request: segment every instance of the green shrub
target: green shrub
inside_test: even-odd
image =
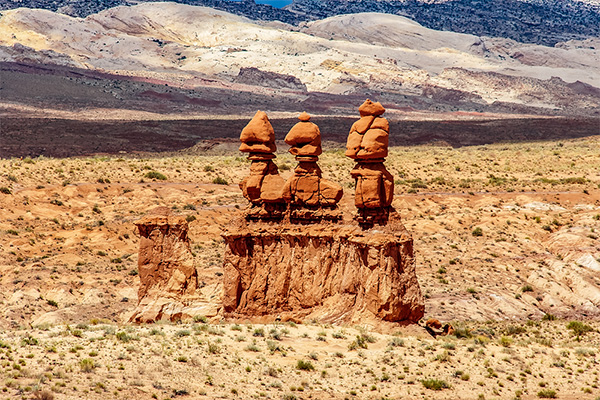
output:
[[[542,320],[545,321],[552,321],[557,320],[557,317],[554,315],[547,313],[543,316]]]
[[[188,330],[185,329],[177,331],[174,335],[176,337],[181,337],[190,336],[191,334],[192,333]]]
[[[11,190],[7,187],[0,187],[0,193],[6,194],[8,195],[12,194]]]
[[[131,341],[132,339],[132,337],[125,332],[123,331],[121,331],[116,333],[116,338],[120,341],[126,343]]]
[[[540,398],[557,398],[557,395],[555,390],[547,389],[543,389],[538,392],[537,395]]]
[[[159,180],[167,180],[167,177],[163,174],[159,172],[155,171],[150,171],[144,175],[145,178]]]
[[[442,380],[434,379],[425,379],[427,380],[422,380],[421,382],[425,388],[433,390],[440,390],[450,388],[450,385],[446,382]]]
[[[313,365],[310,361],[298,360],[296,367],[297,369],[307,371],[311,371],[315,369]]]
[[[572,330],[572,333],[578,338],[586,333],[594,331],[594,329],[590,326],[579,321],[572,321],[567,324],[567,329]]]
[[[95,364],[94,360],[87,358],[80,360],[79,365],[81,369],[82,372],[87,372],[85,373],[91,372],[96,368],[96,364]]]
[[[221,177],[215,177],[212,182],[213,184],[228,185],[228,184],[227,180]]]
[[[476,237],[478,237],[483,236],[483,232],[481,227],[477,227],[472,231],[472,235]]]

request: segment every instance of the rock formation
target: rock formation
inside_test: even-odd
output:
[[[367,99],[359,108],[361,118],[352,125],[347,142],[346,156],[354,159],[357,163],[351,173],[356,182],[355,199],[355,204],[359,211],[357,221],[362,224],[371,225],[375,223],[385,224],[389,217],[390,207],[393,199],[394,183],[393,176],[388,172],[383,163],[388,154],[389,130],[389,122],[381,116],[385,111],[384,107],[378,102],[374,103]]]
[[[287,203],[289,217],[275,222],[266,218],[252,218],[253,206],[245,217],[231,223],[223,233],[226,244],[224,259],[224,287],[223,308],[225,316],[265,322],[277,319],[294,320],[313,318],[329,322],[418,321],[424,314],[424,302],[416,276],[413,255],[413,242],[396,213],[389,213],[393,190],[393,182],[382,162],[387,153],[387,121],[379,116],[385,111],[380,104],[367,101],[360,109],[363,118],[354,125],[351,134],[355,146],[349,148],[349,154],[359,162],[354,171],[360,188],[356,204],[369,210],[365,215],[384,226],[374,229],[362,220],[343,219],[334,212],[342,194],[341,186],[323,179],[317,161],[322,151],[320,129],[311,122],[308,113],[300,114],[300,121],[290,131],[285,140],[300,163],[284,187],[281,196]],[[247,182],[241,185],[248,199],[254,201],[246,193]]]
[[[278,317],[284,320],[301,320],[307,318],[315,318],[325,322],[339,322],[354,323],[381,320],[394,322],[407,321],[415,322],[422,318],[424,311],[424,303],[415,272],[412,239],[398,219],[378,232],[367,232],[355,224],[340,224],[322,223],[310,225],[277,225],[260,222],[254,223],[242,220],[236,225],[231,225],[223,235],[227,245],[224,260],[224,311],[226,316],[261,321],[273,320]]]
[[[285,207],[281,190],[285,182],[279,174],[278,169],[272,160],[277,156],[273,154],[276,150],[274,131],[265,112],[259,111],[242,131],[240,137],[241,142],[240,151],[249,153],[248,159],[252,162],[249,175],[240,184],[244,197],[251,202],[252,208],[247,214],[249,218],[277,219],[282,217]]]
[[[211,312],[210,308],[202,299],[198,283],[198,276],[188,237],[188,223],[184,217],[172,215],[167,207],[159,207],[152,212],[135,223],[139,231],[140,239],[138,266],[140,285],[138,293],[138,305],[129,321],[139,323],[154,322],[158,320],[169,320],[173,321],[199,314],[207,315],[216,314],[215,306]]]
[[[288,151],[294,155],[299,163],[294,171],[294,175],[284,184],[282,197],[288,204],[291,221],[302,220],[306,221],[311,220],[318,221],[322,219],[339,219],[339,214],[334,211],[343,194],[342,186],[322,178],[322,172],[317,163],[318,157],[322,152],[321,143],[321,134],[318,126],[310,121],[310,116],[304,112],[299,117],[300,122],[291,128],[284,141],[292,147]]]

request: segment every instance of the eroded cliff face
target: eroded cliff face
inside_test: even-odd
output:
[[[254,222],[250,225],[244,220],[236,221],[223,235],[227,245],[224,260],[224,312],[226,317],[245,318],[258,321],[267,321],[276,319],[289,320],[315,318],[325,322],[361,322],[373,320],[416,322],[424,315],[424,302],[416,276],[413,252],[413,240],[396,215],[387,226],[365,231],[356,224],[335,224],[323,223],[310,225],[278,224]]]
[[[160,320],[169,320],[174,321],[202,314],[210,316],[216,314],[218,307],[203,300],[203,296],[198,283],[198,275],[191,250],[188,235],[188,224],[184,217],[171,215],[167,207],[156,210],[136,222],[140,235],[140,243],[138,265],[140,280],[140,287],[138,293],[139,303],[129,321],[138,323],[153,322]]]

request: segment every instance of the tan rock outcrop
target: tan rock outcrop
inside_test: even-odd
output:
[[[223,234],[227,247],[224,259],[224,316],[260,321],[271,321],[277,318],[296,320],[315,318],[325,322],[365,322],[378,320],[415,322],[422,318],[424,311],[424,301],[416,278],[412,239],[397,217],[391,219],[389,225],[379,230],[364,230],[356,224],[334,224],[320,223],[311,225],[250,223],[243,220],[229,227]]]
[[[138,266],[140,285],[138,292],[138,305],[129,321],[139,323],[154,322],[158,320],[169,320],[173,321],[199,314],[208,315],[215,315],[217,310],[204,302],[199,292],[198,276],[188,237],[188,223],[184,217],[172,215],[167,207],[160,207],[135,223],[139,231],[140,239]]]

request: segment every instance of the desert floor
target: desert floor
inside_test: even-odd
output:
[[[247,173],[249,162],[239,154],[216,156],[187,152],[138,156],[102,156],[78,158],[0,159],[0,348],[2,398],[32,398],[53,395],[55,399],[207,398],[336,399],[349,398],[490,399],[535,398],[554,395],[564,399],[598,399],[598,364],[600,292],[598,231],[600,227],[600,136],[562,141],[507,143],[468,147],[422,146],[392,148],[386,164],[396,179],[395,204],[414,240],[418,277],[426,300],[426,316],[454,323],[461,337],[432,338],[417,326],[385,330],[364,326],[327,326],[311,320],[297,325],[249,325],[221,320],[218,313],[188,323],[133,326],[124,323],[137,303],[137,237],[134,222],[154,207],[167,206],[189,218],[192,246],[207,293],[212,293],[216,310],[220,301],[224,245],[219,232],[247,206],[236,183]],[[327,150],[319,160],[325,177],[345,186],[341,207],[352,215],[353,184],[349,172],[354,164],[339,150]],[[284,179],[291,175],[296,161],[282,152],[276,160]],[[573,333],[586,328],[579,339]]]

